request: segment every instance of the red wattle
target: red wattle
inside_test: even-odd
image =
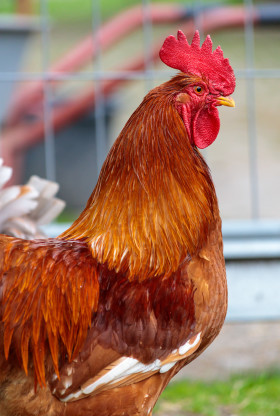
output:
[[[204,108],[197,112],[192,125],[192,133],[193,139],[195,144],[198,148],[203,149],[207,147],[213,143],[217,136],[220,128],[220,123],[218,109],[214,107],[210,109]]]

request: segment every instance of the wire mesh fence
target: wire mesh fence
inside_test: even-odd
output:
[[[52,22],[49,0],[40,0],[37,21],[32,23],[35,40],[30,43],[27,55],[32,60],[32,43],[37,46],[36,56],[40,60],[33,65],[25,59],[25,65],[17,70],[0,68],[0,89],[9,84],[12,91],[2,116],[1,151],[3,156],[15,169],[15,181],[23,181],[25,171],[28,176],[32,170],[50,179],[60,182],[62,195],[67,201],[69,193],[77,194],[79,201],[76,205],[85,205],[84,196],[79,197],[78,189],[83,188],[88,196],[93,187],[111,142],[117,135],[122,123],[136,107],[145,93],[154,86],[170,77],[175,72],[165,69],[156,59],[159,47],[165,36],[182,28],[189,36],[197,27],[203,35],[209,32],[213,38],[215,46],[222,44],[225,54],[233,63],[237,77],[236,112],[226,113],[223,109],[221,118],[222,128],[219,140],[205,155],[212,170],[220,201],[222,215],[226,218],[254,218],[279,217],[280,202],[273,181],[279,170],[276,154],[279,149],[279,118],[276,113],[280,98],[276,93],[280,78],[279,46],[280,42],[280,9],[277,3],[273,5],[263,5],[247,0],[233,6],[229,4],[210,7],[209,2],[204,1],[175,4],[166,2],[160,5],[150,0],[139,1],[138,5],[122,12],[108,21],[102,14],[104,1],[92,0],[89,15],[83,23],[88,33],[77,45],[72,34],[73,27],[67,26],[62,36],[71,50],[60,57],[61,51],[54,52],[59,41],[55,38],[59,21]],[[89,142],[82,141],[83,127],[74,128],[73,142],[62,136],[67,136],[67,128],[75,122],[79,123],[89,112],[88,128]],[[26,16],[21,21],[20,35],[31,28]],[[10,28],[2,22],[2,33],[6,33]],[[33,149],[42,145],[40,156]],[[67,154],[72,147],[72,158],[67,159]],[[78,175],[77,168],[83,171],[84,176]],[[2,49],[2,57],[9,51]],[[269,44],[262,43],[261,39],[265,39]],[[76,161],[83,157],[81,164]]]

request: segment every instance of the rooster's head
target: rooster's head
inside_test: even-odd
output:
[[[167,37],[160,51],[160,58],[165,64],[182,72],[179,77],[182,88],[174,96],[174,101],[176,108],[181,116],[192,144],[200,148],[204,148],[210,145],[216,138],[218,134],[220,126],[219,114],[216,107],[222,105],[234,107],[234,100],[228,95],[232,94],[235,88],[235,78],[233,70],[230,65],[228,59],[223,58],[223,50],[219,47],[212,52],[212,42],[209,34],[200,48],[200,33],[196,31],[191,44],[188,43],[186,37],[182,31],[178,31],[177,39],[172,36]]]

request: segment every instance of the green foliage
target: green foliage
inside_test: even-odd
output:
[[[6,13],[4,14],[14,13],[15,9],[15,2],[10,0],[1,0],[0,3],[0,12],[1,14]]]
[[[80,210],[76,209],[70,209],[70,208],[66,206],[65,210],[63,210],[61,214],[56,218],[56,222],[59,223],[71,224],[74,220],[75,221],[81,212],[81,208]]]
[[[169,385],[162,395],[155,410],[154,414],[159,416],[167,414],[177,416],[191,415],[208,416],[276,416],[280,416],[280,372],[233,376],[229,381],[201,382],[182,381]]]

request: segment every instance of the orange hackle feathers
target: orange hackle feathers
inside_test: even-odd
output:
[[[45,384],[45,344],[47,340],[55,371],[59,377],[60,346],[64,346],[67,352],[69,361],[73,359],[78,352],[86,337],[88,329],[91,325],[92,315],[97,308],[99,292],[99,285],[97,276],[96,265],[86,244],[82,242],[77,242],[53,240],[37,240],[31,241],[15,239],[2,236],[0,246],[2,251],[1,262],[0,291],[2,290],[3,307],[2,318],[4,325],[4,349],[6,358],[8,358],[10,346],[13,337],[25,371],[27,374],[30,349],[32,354],[36,377],[41,386]]]
[[[192,150],[183,122],[173,104],[173,95],[189,82],[186,76],[177,76],[172,80],[153,90],[146,96],[143,102],[130,118],[110,152],[104,164],[97,184],[84,211],[69,229],[59,237],[64,238],[84,239],[89,244],[93,256],[101,263],[106,263],[110,269],[127,273],[129,279],[143,280],[150,277],[162,275],[166,277],[177,270],[182,260],[193,255],[204,244],[208,231],[208,226],[212,219],[213,206],[215,202],[215,193],[211,178],[206,165],[198,151]]]

